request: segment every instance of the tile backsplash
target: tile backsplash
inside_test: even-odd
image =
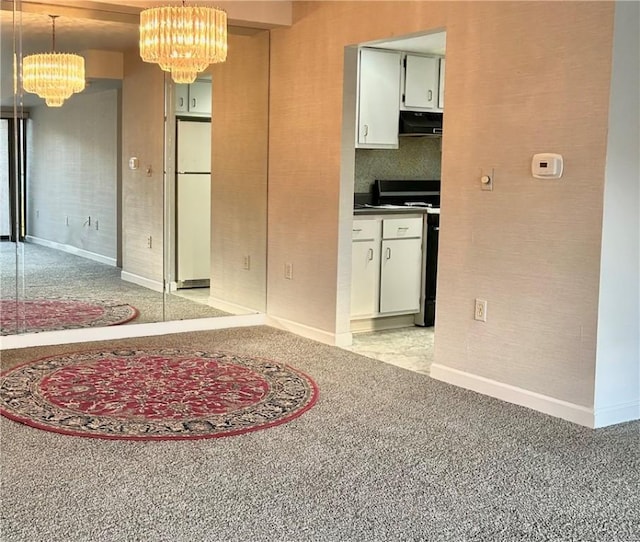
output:
[[[375,179],[441,179],[441,138],[417,137],[399,137],[399,149],[355,149],[355,178],[354,193],[370,192]]]

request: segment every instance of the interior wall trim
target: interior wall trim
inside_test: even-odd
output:
[[[594,414],[594,427],[596,428],[608,426],[635,420],[640,420],[640,400],[612,406],[609,406],[605,408],[596,408]]]
[[[0,350],[28,348],[28,347],[78,343],[107,340],[135,338],[136,337],[153,336],[196,331],[203,331],[232,328],[265,325],[265,314],[252,314],[248,315],[204,318],[185,320],[91,328],[65,330],[4,336],[0,336]]]
[[[208,297],[208,305],[220,310],[227,312],[230,312],[234,314],[252,314],[257,312],[261,312],[255,309],[226,301],[212,296]]]
[[[561,400],[514,386],[483,377],[434,363],[430,370],[430,376],[435,379],[511,403],[526,407],[549,415],[591,428],[596,428],[594,409]]]
[[[125,271],[121,271],[121,279],[147,288],[157,292],[164,292],[163,283],[160,281],[150,279]]]
[[[350,346],[352,343],[352,332],[342,333],[334,333],[282,318],[276,317],[271,315],[267,315],[266,324],[278,329],[280,329],[326,344],[334,346]]]
[[[60,243],[28,235],[24,238],[27,242],[43,246],[79,256],[111,266],[116,267],[116,259],[89,251],[70,245]]]

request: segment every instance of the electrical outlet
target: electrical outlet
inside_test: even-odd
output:
[[[285,279],[293,280],[293,268],[292,263],[285,263],[284,271],[284,275]]]
[[[487,312],[487,302],[486,300],[475,298],[475,304],[474,319],[480,321],[486,322]]]
[[[250,255],[245,255],[243,259],[243,269],[246,270],[250,270]]]

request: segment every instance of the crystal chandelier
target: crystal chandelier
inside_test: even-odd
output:
[[[55,20],[58,16],[50,15],[52,22],[52,52],[27,56],[23,60],[23,86],[25,91],[36,94],[45,100],[46,105],[50,107],[60,107],[66,99],[74,93],[81,92],[85,87],[85,75],[84,58],[78,55],[55,52]]]
[[[157,7],[144,10],[140,13],[140,54],[143,61],[158,64],[162,70],[170,72],[174,83],[190,83],[194,81],[198,73],[206,69],[210,64],[224,62],[227,55],[227,14],[223,10],[207,7],[185,6],[183,1],[182,6],[164,7]]]

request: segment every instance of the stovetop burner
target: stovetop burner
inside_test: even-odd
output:
[[[440,180],[375,180],[373,188],[373,203],[378,205],[383,204],[388,204],[404,206],[429,207],[440,207]]]

